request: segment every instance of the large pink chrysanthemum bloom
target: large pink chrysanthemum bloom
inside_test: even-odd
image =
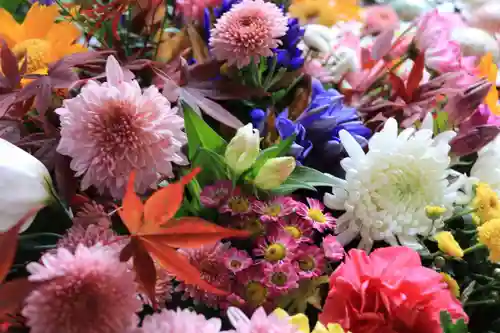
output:
[[[242,2],[233,6],[232,8],[216,21],[215,26],[211,31],[210,44],[214,56],[219,60],[225,60],[229,65],[236,64],[238,68],[248,65],[252,60],[257,64],[260,60],[261,55],[267,57],[273,55],[272,49],[277,47],[282,42],[278,39],[286,34],[288,28],[287,23],[287,19],[283,13],[275,4],[261,0],[243,0]]]
[[[126,80],[122,69],[114,57],[110,56],[107,61],[106,68],[107,82],[101,84],[95,81],[91,81],[83,87],[80,94],[75,98],[65,100],[62,107],[55,111],[60,115],[61,125],[61,139],[57,151],[72,158],[71,165],[77,176],[83,176],[81,186],[83,190],[93,185],[102,192],[107,189],[116,199],[122,196],[130,174],[133,170],[137,170],[136,189],[141,192],[154,185],[162,174],[173,178],[172,163],[183,165],[187,163],[187,159],[181,152],[181,148],[187,141],[186,135],[183,131],[184,121],[177,113],[176,107],[172,109],[169,102],[153,85],[142,92],[137,80]]]
[[[125,263],[121,263],[115,251],[103,246],[98,245],[90,248],[80,245],[73,254],[66,249],[60,247],[55,255],[48,253],[42,256],[41,263],[34,262],[27,265],[27,269],[30,273],[29,281],[45,282],[27,297],[22,313],[26,318],[32,333],[52,333],[56,332],[73,333],[122,333],[137,324],[136,311],[140,310],[141,304],[136,295],[136,289],[135,276]]]
[[[404,247],[388,247],[377,249],[368,256],[364,251],[354,249],[350,251],[345,261],[330,277],[330,290],[323,311],[319,318],[323,324],[338,323],[346,330],[353,332],[374,333],[384,332],[429,333],[441,333],[440,318],[440,311],[448,311],[453,319],[463,318],[468,319],[459,302],[452,294],[443,280],[443,276],[435,271],[422,266],[419,254],[414,250]]]
[[[216,318],[207,319],[202,315],[187,309],[177,309],[176,311],[172,310],[163,310],[162,312],[154,314],[145,318],[143,324],[141,332],[144,333],[219,333],[221,328],[221,323],[220,319]]]

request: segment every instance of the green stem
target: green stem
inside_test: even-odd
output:
[[[458,213],[452,216],[444,221],[445,224],[459,217],[461,217],[475,212],[477,210],[475,209],[468,209],[470,210],[465,210]]]
[[[471,306],[488,305],[493,305],[500,304],[500,301],[498,300],[488,299],[490,300],[486,300],[476,301],[468,302],[463,306]]]
[[[472,246],[464,250],[464,255],[467,254],[468,254],[480,249],[486,248],[487,247],[483,244],[479,243],[477,244]]]
[[[19,235],[19,241],[29,240],[32,239],[40,237],[49,237],[62,238],[62,235],[54,233],[34,233],[32,234],[23,234]]]

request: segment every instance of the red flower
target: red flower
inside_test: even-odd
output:
[[[339,323],[346,330],[357,333],[394,333],[398,332],[413,333],[441,333],[439,316],[441,311],[448,311],[453,319],[463,318],[468,319],[459,302],[448,290],[442,276],[433,270],[422,266],[419,255],[415,251],[405,247],[389,247],[375,250],[369,257],[364,251],[354,249],[349,252],[345,262],[330,277],[330,289],[323,311],[319,319],[323,324],[332,323]]]

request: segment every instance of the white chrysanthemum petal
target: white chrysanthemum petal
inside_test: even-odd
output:
[[[429,113],[431,112],[427,113],[423,121],[420,129],[426,129],[432,131],[433,131],[433,117],[431,113]]]
[[[349,132],[345,130],[341,130],[339,133],[339,137],[345,149],[351,158],[352,159],[357,162],[358,161],[362,159],[365,155],[364,151],[363,150],[359,144]]]
[[[435,230],[435,226],[425,213],[425,206],[430,205],[438,205],[448,209],[448,213],[452,212],[454,203],[459,197],[459,191],[465,184],[462,177],[453,172],[449,167],[450,160],[448,156],[450,148],[448,141],[453,135],[446,133],[437,139],[433,139],[432,124],[427,123],[425,127],[419,130],[411,129],[404,130],[398,135],[398,123],[393,119],[389,119],[381,132],[376,133],[369,141],[369,151],[365,154],[357,144],[355,148],[350,136],[341,133],[341,141],[347,143],[346,151],[351,155],[340,163],[346,173],[345,182],[332,190],[332,194],[324,194],[324,204],[332,209],[347,211],[338,219],[336,230],[339,234],[341,244],[346,244],[360,234],[362,239],[359,248],[370,249],[374,241],[385,241],[391,244],[399,243],[417,249],[422,248],[416,237],[419,235],[426,236]]]
[[[478,157],[474,165],[471,170],[470,176],[477,179],[479,181],[487,183],[500,195],[500,136],[497,136],[497,138],[493,140],[487,145],[481,149],[478,153]]]

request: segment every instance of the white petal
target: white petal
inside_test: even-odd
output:
[[[124,74],[122,69],[120,65],[114,56],[110,55],[107,60],[106,67],[106,73],[107,81],[110,85],[117,86],[124,81]]]
[[[350,133],[345,130],[341,130],[339,134],[340,139],[345,149],[354,162],[360,161],[364,156],[365,158],[365,154],[363,150],[357,141],[352,137]]]
[[[420,128],[421,129],[426,129],[428,130],[433,131],[433,117],[431,113],[429,112],[428,112],[424,119]]]

